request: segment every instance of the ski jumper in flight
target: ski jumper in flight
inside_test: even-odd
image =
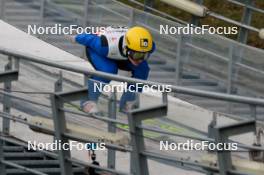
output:
[[[148,30],[142,27],[136,26],[131,28],[123,27],[108,27],[102,32],[98,34],[79,34],[74,36],[73,40],[78,43],[84,45],[86,48],[86,54],[88,59],[92,65],[95,69],[95,70],[113,74],[118,74],[118,69],[131,72],[131,77],[143,80],[147,80],[149,73],[150,69],[148,65],[147,60],[154,51],[155,49],[155,45],[153,41],[152,36]],[[111,80],[97,76],[93,76],[92,78],[88,80],[88,99],[81,103],[83,111],[90,113],[94,113],[98,111],[97,106],[97,102],[101,92],[95,89],[94,83],[103,82],[101,83],[107,84]],[[135,92],[126,91],[122,95],[119,106],[121,111],[126,111],[132,107],[135,102],[136,96]],[[131,83],[126,86],[133,86],[131,89],[134,87]],[[141,89],[139,92],[143,91]]]

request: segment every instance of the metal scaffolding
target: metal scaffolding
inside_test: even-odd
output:
[[[158,129],[149,128],[143,125],[141,121],[151,118],[166,116],[168,104],[166,100],[167,93],[163,97],[164,101],[160,105],[147,108],[141,108],[133,110],[128,113],[128,123],[131,142],[127,147],[111,144],[105,144],[109,150],[108,157],[109,167],[107,168],[81,163],[72,159],[69,151],[61,150],[56,155],[59,162],[61,175],[69,175],[73,174],[73,163],[77,163],[80,166],[94,167],[100,170],[111,172],[115,174],[130,174],[114,170],[114,163],[116,158],[113,153],[116,151],[125,151],[131,153],[131,174],[144,175],[148,175],[148,165],[147,160],[152,158],[166,161],[179,162],[183,165],[198,167],[210,172],[219,172],[222,174],[237,174],[242,173],[231,168],[231,163],[226,163],[230,158],[230,154],[225,153],[218,151],[220,169],[202,164],[198,163],[181,160],[154,152],[147,150],[144,145],[144,140],[142,136],[143,130],[148,130],[155,132],[171,135],[176,135],[176,133],[165,132]],[[69,139],[89,143],[91,141],[66,132],[66,127],[65,112],[71,112],[63,108],[63,103],[77,100],[86,95],[88,89],[82,89],[69,92],[57,92],[51,93],[51,104],[54,126],[54,131],[48,131],[54,134],[56,139],[62,140],[63,143],[67,143]],[[13,61],[18,65],[20,59],[32,62],[86,75],[94,75],[118,81],[134,83],[142,83],[147,86],[160,84],[154,82],[146,81],[90,70],[83,69],[60,63],[55,63],[49,60],[40,60],[30,56],[17,53],[0,48],[0,53],[9,55],[9,67]],[[254,98],[218,93],[209,92],[176,86],[172,86],[172,92],[188,94],[194,96],[206,97],[207,98],[246,104],[251,106],[254,110],[258,106],[264,106],[264,100]],[[248,132],[254,132],[256,129],[256,123],[257,119],[254,112],[252,114],[252,120],[242,122],[231,125],[214,128],[216,134],[211,138],[194,138],[200,140],[208,140],[212,142],[229,142],[228,136]],[[5,160],[5,154],[3,154],[3,146],[5,142],[6,136],[0,138],[2,145],[0,150],[2,173],[7,165],[12,167],[36,174],[44,174],[39,171],[29,168],[22,167],[18,164]],[[102,120],[108,122],[110,132],[115,130],[113,123],[121,123],[115,117],[116,103],[114,93],[109,102],[109,119]],[[0,114],[7,122],[3,122],[4,127],[3,134],[8,135],[10,119],[28,125],[32,125],[26,121],[10,114],[8,109]],[[17,80],[18,76],[18,67],[15,69],[8,69],[0,75],[1,82],[8,83],[12,80]],[[13,97],[9,86],[8,91],[1,92],[5,97],[3,101],[4,106],[10,108],[9,104],[12,97]],[[250,146],[239,144],[240,147],[252,150],[263,151],[264,147]],[[35,127],[43,130],[48,129],[38,125],[33,125]],[[178,135],[182,137],[190,137],[187,135]],[[97,117],[97,119],[104,119],[103,118]],[[96,116],[88,116],[91,117],[96,117]]]
[[[0,53],[8,56],[9,63],[5,66],[5,71],[0,74],[0,83],[4,83],[4,90],[0,92],[3,96],[3,109],[0,114],[3,119],[2,125],[3,130],[0,139],[0,174],[16,173],[27,172],[33,174],[48,174],[53,172],[64,175],[83,174],[86,167],[91,167],[106,172],[114,174],[124,174],[149,175],[148,159],[158,160],[162,163],[172,162],[183,166],[197,168],[204,173],[237,174],[245,174],[234,169],[233,170],[230,152],[217,151],[217,161],[219,166],[212,166],[197,162],[193,162],[151,151],[146,149],[144,140],[143,131],[149,131],[166,135],[193,139],[200,141],[205,140],[211,142],[234,142],[228,137],[248,132],[256,132],[256,127],[258,119],[256,111],[258,107],[264,107],[264,100],[259,98],[255,98],[232,95],[234,88],[235,67],[243,68],[245,70],[264,75],[263,71],[240,62],[236,62],[237,55],[234,53],[237,47],[250,51],[249,54],[257,50],[247,46],[233,42],[229,43],[226,56],[203,47],[196,43],[189,40],[186,41],[180,36],[176,38],[168,36],[166,41],[172,40],[177,42],[176,53],[169,51],[167,52],[175,58],[175,84],[171,86],[173,93],[189,95],[193,97],[198,97],[242,104],[249,106],[251,110],[249,119],[231,125],[216,127],[216,118],[208,125],[208,137],[199,137],[165,131],[142,125],[143,121],[152,118],[158,118],[166,116],[169,103],[167,93],[163,93],[160,105],[145,108],[141,108],[133,110],[128,113],[128,122],[124,122],[117,119],[117,104],[116,93],[114,92],[107,98],[108,102],[108,116],[89,115],[64,108],[65,102],[71,102],[87,95],[87,88],[80,89],[68,92],[63,91],[63,77],[61,72],[54,86],[54,92],[47,93],[51,98],[51,105],[47,105],[17,96],[12,93],[12,82],[18,80],[19,74],[19,65],[21,60],[39,64],[84,75],[84,77],[97,76],[118,81],[132,83],[141,83],[147,86],[158,85],[166,85],[158,82],[140,80],[117,75],[109,74],[77,67],[67,64],[57,63],[47,59],[37,59],[31,55],[27,55],[12,51],[4,48],[0,48]],[[108,132],[116,134],[116,124],[120,124],[128,126],[128,131],[131,141],[129,145],[119,145],[111,143],[105,144],[108,150],[107,157],[107,167],[103,167],[90,164],[72,158],[69,151],[61,150],[57,152],[42,151],[40,150],[33,152],[25,152],[25,144],[10,136],[10,121],[16,121],[39,130],[45,130],[55,136],[55,139],[61,140],[63,143],[67,143],[69,139],[87,143],[93,142],[93,139],[86,139],[67,132],[65,114],[67,113],[74,114],[79,116],[83,116],[106,122],[108,126]],[[183,71],[183,47],[187,47],[197,52],[209,55],[227,63],[227,74],[226,78],[227,90],[227,94],[206,91],[177,86],[181,84],[181,79]],[[10,110],[12,107],[11,103],[14,98],[26,103],[30,103],[50,109],[52,112],[54,131],[39,125],[35,125],[31,123],[11,114]],[[238,40],[242,42],[246,41],[248,31],[258,31],[250,25],[251,10],[260,11],[250,4],[247,4],[242,23],[234,23],[241,27],[239,38]],[[131,154],[130,164],[130,172],[124,172],[116,170],[116,151],[127,152]],[[133,9],[128,12],[130,16],[123,15],[121,12],[117,12],[98,5],[103,8],[128,21],[130,25],[137,24],[145,25],[155,31],[148,22],[144,23],[138,20],[138,16],[143,13]],[[46,17],[45,12],[49,1],[43,0],[38,2],[40,3],[40,23],[44,26]],[[84,9],[83,18],[78,16],[76,17],[84,27],[86,26],[88,17],[89,1],[85,0],[83,5]],[[20,161],[5,160],[11,156],[24,156],[28,158],[32,156],[44,158],[35,162],[30,162],[30,160]],[[257,146],[250,146],[238,143],[239,148],[249,151],[263,152],[264,148]],[[56,165],[57,168],[36,169],[26,167],[30,164],[40,164]],[[5,16],[4,6],[5,0],[0,0],[0,16],[3,20]],[[145,10],[158,12],[147,5],[152,1],[146,1],[145,6]],[[21,152],[10,154],[5,153],[8,150],[17,150]],[[212,14],[214,17],[233,22],[216,14]],[[159,19],[144,12],[146,18]],[[200,19],[193,17],[193,22],[197,24]],[[258,56],[263,54],[263,51],[258,51]],[[229,0],[231,2],[239,4],[238,1]],[[202,0],[197,0],[198,3],[202,3]]]

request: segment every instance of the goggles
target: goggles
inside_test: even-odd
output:
[[[127,50],[129,51],[127,52],[129,57],[130,57],[134,60],[145,60],[149,57],[149,53],[147,52],[140,52],[131,50]]]

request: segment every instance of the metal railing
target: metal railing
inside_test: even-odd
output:
[[[259,30],[255,27],[251,26],[252,16],[253,12],[256,12],[264,15],[264,10],[256,7],[254,1],[248,0],[246,0],[242,2],[235,0],[227,0],[232,4],[234,4],[239,6],[244,7],[243,16],[241,22],[236,21],[226,17],[220,14],[217,14],[213,12],[209,12],[208,15],[212,17],[234,25],[236,25],[240,27],[239,35],[238,36],[237,41],[246,44],[248,40],[248,34],[251,30],[251,32],[257,32],[258,34]],[[142,7],[144,7],[144,11],[145,10],[152,12],[158,13],[158,14],[181,23],[185,24],[189,23],[165,13],[152,8],[154,1],[155,0],[144,0],[145,3],[143,4],[135,0],[129,0],[129,1]],[[196,17],[197,16],[192,16],[192,18],[191,23],[195,25],[199,25],[200,18]],[[196,3],[202,5],[204,2],[204,0],[195,0]],[[209,9],[212,10],[214,9]]]
[[[178,58],[181,59],[180,61],[176,60],[176,68],[181,69],[176,72],[175,80],[176,84],[180,85],[180,76],[182,67],[187,67],[192,70],[193,69],[199,72],[202,65],[191,60],[198,60],[201,62],[206,62],[209,60],[208,64],[217,64],[221,61],[217,60],[218,58],[224,61],[219,64],[219,67],[211,69],[212,68],[204,68],[210,73],[205,76],[213,76],[213,79],[217,78],[216,79],[227,87],[226,93],[240,93],[236,90],[238,86],[241,89],[246,88],[246,91],[251,91],[248,89],[256,89],[252,91],[258,92],[258,96],[263,93],[253,87],[249,88],[247,84],[243,82],[249,76],[258,74],[263,75],[264,71],[259,67],[255,67],[254,64],[248,65],[248,58],[252,56],[245,53],[247,52],[251,52],[252,48],[246,46],[229,40],[224,40],[223,37],[216,37],[214,38],[220,42],[216,44],[210,40],[212,38],[204,39],[203,44],[198,44],[201,43],[199,37],[192,37],[188,38],[183,36],[182,42],[180,42],[182,46],[178,47],[176,59]],[[229,23],[234,24],[240,27],[240,29],[238,37],[238,41],[242,43],[246,43],[247,37],[249,31],[255,32],[259,32],[259,29],[256,28],[249,25],[251,20],[252,12],[258,8],[251,9],[253,8],[249,4],[253,3],[253,1],[243,1],[246,3],[243,17],[242,22],[235,21],[221,15],[214,13],[209,13],[208,15],[221,20],[225,21]],[[134,0],[129,0],[132,2],[143,7],[149,11],[155,12],[162,16],[177,22],[182,23],[185,25],[189,22],[187,22],[163,13],[158,11],[139,2]],[[198,25],[200,18],[193,16],[191,23]],[[213,45],[218,45],[218,48],[224,47],[224,45],[227,46],[226,49],[221,51],[217,49],[213,48]],[[257,60],[263,57],[263,54],[255,58],[250,59],[252,60]],[[224,76],[222,71],[214,72],[218,69],[219,70],[225,70],[226,74]],[[145,4],[149,4],[154,1],[146,0]],[[198,0],[195,2],[202,4],[204,0]],[[192,53],[193,52],[200,52],[199,56]],[[184,50],[184,45],[191,49]],[[257,80],[251,83],[257,85]],[[236,1],[229,1],[235,3],[240,3]],[[226,64],[220,67],[225,61]],[[256,11],[262,13],[262,10]],[[215,63],[211,60],[216,60]],[[199,66],[198,71],[196,66]],[[182,55],[188,55],[186,56],[180,56]],[[206,72],[202,72],[203,75]],[[253,92],[251,95],[255,94]],[[256,78],[260,76],[256,76]],[[147,25],[144,26],[148,27]]]
[[[190,165],[194,167],[200,167],[208,171],[216,172],[220,170],[216,167],[205,166],[203,164],[182,160],[146,150],[144,150],[143,142],[141,137],[143,130],[147,130],[168,135],[174,135],[201,140],[215,141],[215,139],[209,138],[196,138],[186,135],[161,131],[141,125],[141,121],[129,121],[129,123],[124,123],[113,118],[109,119],[98,116],[89,116],[79,113],[74,113],[78,115],[83,115],[107,122],[109,125],[109,131],[114,132],[112,123],[123,124],[128,124],[130,129],[129,133],[133,139],[131,147],[122,147],[115,145],[109,144],[106,146],[112,150],[118,150],[131,152],[133,156],[131,162],[144,162],[141,164],[135,164],[131,166],[131,173],[136,174],[147,174],[148,169],[146,161],[146,158],[153,158],[165,161],[170,161],[184,165]],[[83,69],[69,65],[55,63],[51,60],[43,59],[38,59],[29,55],[18,53],[14,50],[8,50],[4,48],[0,48],[0,54],[9,55],[9,59],[16,58],[15,60],[23,59],[27,61],[49,66],[90,76],[93,75],[106,78],[113,80],[134,83],[142,83],[149,86],[154,85],[162,85],[161,83],[139,80],[131,78],[109,74],[91,70]],[[251,109],[251,118],[257,121],[256,111],[257,107],[264,107],[264,99],[244,97],[233,95],[203,91],[177,86],[172,86],[172,90],[174,93],[185,94],[218,100],[239,103],[249,105]],[[61,110],[63,113],[74,112],[61,107],[62,101],[60,100],[73,95],[76,98],[81,96],[86,93],[86,90],[80,90],[75,92],[65,93],[58,92],[53,94],[53,106],[41,105],[45,107],[52,108],[54,112],[53,118],[55,125],[55,134],[57,138],[77,140],[83,142],[91,142],[90,140],[86,140],[64,132],[65,124],[67,122],[59,122],[58,119],[64,118],[63,114],[55,115]],[[10,69],[11,62],[6,67],[6,72],[0,78],[5,84],[5,92],[1,93],[4,95],[4,110],[0,114],[4,118],[3,127],[4,128],[3,132],[9,134],[9,121],[12,120],[20,121],[22,123],[29,125],[29,123],[14,117],[10,113],[10,99],[16,98],[28,102],[37,103],[32,101],[11,95],[11,86],[10,81],[16,79],[18,69]],[[71,172],[69,162],[77,162],[82,165],[92,167],[117,174],[130,174],[113,170],[115,166],[114,163],[115,155],[111,152],[108,156],[109,167],[105,168],[87,164],[77,160],[73,160],[69,155],[69,153],[61,153],[56,157],[60,158],[60,164],[62,169],[66,174]],[[131,111],[129,119],[131,119],[133,115],[141,114],[145,114],[145,112],[154,112],[159,109],[159,115],[164,115],[165,109],[167,98],[167,94],[163,93],[163,104],[157,108],[140,109],[135,111]],[[229,165],[225,165],[225,161],[229,156],[219,154],[219,156],[223,158],[219,164],[221,165],[220,172],[224,172],[228,171],[234,174],[239,174],[230,169]],[[109,106],[109,113],[112,117],[115,116],[115,100],[112,99]],[[244,149],[263,151],[264,148],[244,145],[239,146]],[[0,154],[2,164],[22,169],[24,168],[3,160]],[[216,54],[208,50],[200,48],[196,49],[205,52],[210,52],[210,54]],[[218,55],[224,59],[231,60],[233,59],[227,57]],[[192,43],[187,43],[186,45],[198,47]],[[251,127],[255,123],[246,123]],[[177,58],[181,58],[179,49],[178,56]],[[177,64],[181,67],[180,60]],[[42,10],[43,19],[45,16]],[[238,130],[242,132],[244,131],[239,128]],[[248,67],[251,69],[255,70],[253,67]],[[131,13],[135,13],[134,9]],[[137,130],[136,135],[134,130]],[[217,138],[222,140],[222,137]],[[5,140],[2,137],[0,140]],[[33,126],[40,128],[39,126]]]
[[[153,158],[168,161],[180,162],[184,165],[190,165],[203,168],[207,171],[213,171],[228,172],[236,174],[239,174],[231,169],[229,164],[224,164],[225,160],[230,160],[231,156],[218,152],[218,156],[223,158],[218,164],[222,166],[219,171],[217,167],[212,167],[197,163],[181,160],[157,153],[145,150],[142,135],[143,130],[150,130],[153,132],[164,133],[164,131],[156,130],[143,126],[141,122],[151,116],[153,117],[157,117],[166,115],[167,107],[170,104],[166,102],[164,104],[144,109],[137,109],[130,112],[128,117],[129,133],[131,137],[131,148],[110,144],[106,144],[106,147],[112,150],[126,151],[131,152],[131,163],[132,161],[131,170],[131,174],[148,174],[148,169],[147,158]],[[70,139],[82,142],[92,142],[92,140],[87,140],[65,132],[66,121],[64,113],[72,111],[67,110],[62,107],[65,101],[72,101],[77,100],[86,95],[88,89],[75,90],[77,91],[51,93],[52,108],[55,127],[55,132],[51,131],[50,132],[55,134],[56,138],[63,140],[66,142]],[[16,60],[23,60],[53,67],[82,74],[86,76],[98,76],[113,80],[131,83],[141,83],[148,86],[155,85],[163,85],[159,83],[141,80],[90,70],[84,69],[61,63],[56,63],[51,60],[46,59],[42,59],[19,53],[14,50],[9,50],[4,48],[0,48],[0,53],[9,56],[10,61],[12,57]],[[260,99],[210,92],[209,92],[176,86],[172,86],[172,91],[178,93],[226,101],[246,104],[251,106],[253,110],[256,110],[257,106],[264,106],[264,100]],[[222,132],[223,128],[231,128],[237,133],[247,132],[249,127],[254,132],[255,128],[255,122],[257,119],[256,113],[252,113],[252,117],[253,121],[239,123],[231,126],[227,126],[216,128],[216,131]],[[70,175],[71,173],[71,161],[70,152],[59,152],[60,165],[63,174]],[[2,131],[8,134],[9,122],[11,120],[15,120],[28,125],[32,125],[23,120],[20,120],[10,114],[9,111],[4,111],[0,114],[8,122],[3,122],[3,128],[8,128]],[[10,80],[16,80],[18,68],[13,70],[15,73],[8,71],[1,75],[1,81],[6,84],[10,83]],[[9,107],[10,96],[8,91],[1,93],[5,96],[3,104]],[[264,148],[260,147],[248,146],[240,144],[240,147],[252,150],[264,151]],[[127,174],[114,170],[95,166],[97,170],[100,169],[118,174]],[[104,119],[105,122],[127,124],[114,119]],[[115,103],[112,99],[112,104],[109,108],[109,113],[115,115],[113,102]],[[13,166],[17,168],[23,168],[6,161],[0,161],[6,165]],[[228,139],[227,135],[217,134],[219,135],[218,139],[224,138]],[[92,117],[98,119],[103,119],[99,117],[86,115],[88,117]],[[246,125],[250,126],[244,129],[240,127]],[[175,133],[165,132],[169,135],[175,135]],[[217,140],[207,138],[210,141],[215,141]],[[33,126],[42,129],[39,125]],[[180,135],[183,137],[188,137],[188,135]],[[10,86],[5,90],[11,90]],[[113,152],[111,158],[114,159]],[[195,138],[198,139],[207,139],[205,138]],[[110,165],[113,169],[114,164]],[[142,163],[136,163],[133,162],[141,162]],[[166,96],[167,92],[163,95]],[[8,65],[10,66],[11,61]]]

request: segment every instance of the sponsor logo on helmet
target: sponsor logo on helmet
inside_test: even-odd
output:
[[[140,39],[140,47],[145,48],[149,47],[148,46],[148,39]]]

